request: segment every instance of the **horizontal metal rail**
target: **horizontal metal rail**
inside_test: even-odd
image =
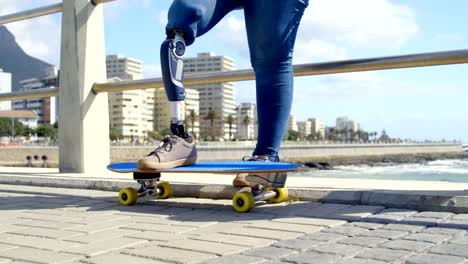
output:
[[[0,25],[9,23],[28,19],[47,15],[61,12],[63,8],[63,3],[57,3],[59,4],[54,4],[42,7],[24,11],[19,12],[8,15],[0,16]],[[101,3],[113,1],[115,0],[96,0],[97,3]]]
[[[442,65],[468,63],[468,50],[458,50],[456,51],[447,51],[395,56],[371,58],[319,63],[302,64],[294,66],[294,76],[304,76],[343,73],[391,69],[417,67]],[[254,70],[250,69],[227,71],[188,75],[184,78],[184,85],[192,85],[216,83],[240,81],[255,80]],[[142,89],[163,87],[163,83],[161,78],[139,80],[95,84],[93,90],[95,93]]]
[[[443,51],[439,52],[415,54],[395,56],[372,58],[319,63],[302,64],[294,66],[294,76],[301,76],[320,75],[342,73],[404,68],[444,65],[455,64],[468,63],[468,50],[458,50],[454,51]],[[185,75],[184,85],[192,85],[240,81],[254,80],[255,76],[252,69],[245,69],[241,70]],[[93,89],[94,93],[113,92],[163,87],[163,83],[162,78],[149,79],[115,82],[94,84]],[[29,98],[34,98],[52,96],[58,96],[58,91],[56,87],[52,89],[38,89],[32,91],[0,94],[0,101],[5,101]]]

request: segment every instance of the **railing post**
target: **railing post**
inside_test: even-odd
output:
[[[67,172],[80,173],[100,172],[105,170],[105,166],[109,163],[109,129],[108,98],[107,93],[96,95],[91,91],[94,82],[106,82],[103,12],[102,5],[95,6],[88,0],[63,0],[63,6],[62,21],[59,102],[59,168],[61,173]]]

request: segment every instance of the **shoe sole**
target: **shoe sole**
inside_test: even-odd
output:
[[[262,176],[261,174],[259,175],[250,175],[246,176],[246,180],[251,183],[260,184],[268,186],[280,188],[284,187],[287,178],[286,175],[282,175],[281,173],[275,173],[275,177],[271,178],[270,178],[266,175]]]
[[[185,159],[177,160],[169,162],[161,163],[157,162],[153,162],[145,160],[142,160],[138,161],[138,168],[143,170],[146,169],[166,169],[195,164],[197,160],[197,159],[196,155],[195,157],[190,157]]]

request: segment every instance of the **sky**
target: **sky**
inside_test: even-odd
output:
[[[362,130],[380,133],[384,128],[391,137],[405,139],[428,140],[461,140],[468,143],[468,112],[466,108],[468,96],[468,64],[455,65],[302,77],[295,78],[294,98],[292,112],[300,122],[312,118],[319,118],[328,126],[334,126],[337,117],[346,116],[360,123]],[[466,13],[468,1],[462,0],[443,1],[437,0],[415,0],[411,1],[389,0],[311,0],[301,22],[295,47],[294,62],[296,64],[441,51],[464,49],[468,48],[468,33]],[[106,54],[117,53],[143,61],[145,78],[160,77],[159,47],[165,36],[164,31],[170,0],[117,0],[104,6]],[[233,58],[237,69],[250,68],[249,56],[242,9],[228,15],[211,31],[200,37],[189,48],[186,57],[192,57],[201,52],[212,52]],[[29,54],[53,64],[59,65],[60,47],[60,13],[20,22],[11,23],[6,25],[15,35],[20,46]],[[0,15],[60,2],[56,0],[0,0]],[[237,102],[255,102],[255,85],[253,81],[236,82]]]

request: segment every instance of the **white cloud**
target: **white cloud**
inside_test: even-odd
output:
[[[13,34],[19,44],[27,54],[53,64],[58,64],[60,55],[60,41],[61,29],[60,22],[50,15],[11,23],[5,25]],[[33,8],[45,6],[57,3],[57,1],[43,0],[45,1],[36,1],[28,0],[20,1],[0,0],[0,7],[1,5],[0,15],[10,14],[16,12],[28,10]]]
[[[310,2],[310,6],[307,8],[303,18],[299,35],[299,41],[307,41],[313,39],[321,39],[321,40],[341,43],[353,47],[366,47],[397,48],[403,44],[420,31],[416,21],[416,14],[411,8],[405,5],[395,4],[388,0],[361,0],[357,1],[337,0],[316,0]]]

